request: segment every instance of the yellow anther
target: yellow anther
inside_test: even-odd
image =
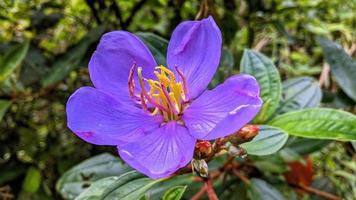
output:
[[[169,112],[169,109],[168,109],[160,104],[160,103],[155,101],[150,95],[148,95],[145,89],[142,74],[142,69],[140,66],[138,69],[138,78],[140,83],[141,91],[141,101],[143,106],[146,107],[145,103],[145,99],[147,99],[147,101],[154,105],[163,111],[168,112]]]
[[[173,92],[170,92],[169,94],[171,101],[172,99],[172,104],[173,104],[175,108],[173,109],[176,109],[177,112],[181,111],[180,110],[180,104],[179,106],[177,99],[176,101],[175,96]]]
[[[175,82],[175,77],[174,73],[165,67],[161,65],[157,67],[156,68],[156,69],[160,69],[161,71],[162,72],[163,72],[169,75],[170,79]]]
[[[165,120],[169,121],[172,120],[180,120],[180,114],[184,106],[186,96],[183,84],[180,82],[176,82],[175,76],[173,72],[161,65],[155,68],[161,71],[155,71],[154,73],[157,78],[156,80],[152,79],[144,79],[142,76],[142,68],[137,68],[138,75],[138,79],[141,87],[141,93],[140,95],[142,104],[146,111],[150,112],[152,115],[156,114],[161,113]],[[144,80],[150,88],[148,92],[145,90]],[[182,75],[178,72],[182,80]],[[131,84],[128,88],[130,89]]]
[[[182,95],[183,91],[182,88],[182,84],[180,83],[175,83],[172,87],[172,91],[174,94],[174,96],[178,103],[179,102],[180,102]]]
[[[156,92],[159,92],[151,95],[154,97],[156,97],[156,101],[161,103],[161,105],[162,105],[168,109],[169,103],[168,105],[168,101],[165,96],[161,88],[156,85],[153,85],[154,88]]]
[[[150,89],[149,93],[152,94],[154,93],[155,89],[155,84],[159,84],[160,83],[151,79],[146,79],[146,80],[150,87]]]
[[[163,75],[156,71],[154,72],[156,76],[163,85],[167,87],[168,85],[169,87],[170,82],[171,82],[165,74],[163,74]]]

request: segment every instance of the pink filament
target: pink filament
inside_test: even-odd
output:
[[[133,63],[133,64],[130,69],[129,73],[128,82],[128,88],[130,97],[134,97],[134,86],[135,88],[134,79],[134,72],[136,67],[136,63]]]
[[[185,77],[183,73],[178,67],[179,66],[175,66],[175,68],[179,75],[183,83],[184,99],[185,102],[188,102],[189,101],[188,92],[187,82]]]

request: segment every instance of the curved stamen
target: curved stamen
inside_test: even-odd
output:
[[[155,76],[156,74],[157,79],[145,79],[142,74],[142,68],[137,66],[137,75],[139,83],[141,90],[139,94],[135,94],[134,74],[136,67],[136,62],[131,67],[129,72],[128,83],[129,94],[137,104],[141,105],[142,109],[151,115],[160,114],[167,121],[174,120],[179,121],[182,113],[188,101],[188,92],[186,80],[181,70],[176,66],[177,73],[179,74],[181,81],[177,82],[175,73],[161,65],[161,66],[156,67],[157,71],[154,71]],[[146,90],[145,84],[147,83],[150,88],[148,92]]]
[[[185,77],[183,73],[178,67],[176,64],[175,68],[181,79],[183,83],[184,98],[184,102],[188,102],[189,100],[188,91],[187,82]]]
[[[165,97],[166,97],[168,103],[171,109],[175,115],[178,115],[178,111],[176,110],[171,98],[167,91],[167,89],[163,86],[165,85],[161,84],[161,88],[163,92]]]
[[[134,83],[134,72],[136,67],[136,63],[134,62],[130,69],[129,73],[128,82],[128,88],[130,97],[134,97],[135,96],[134,93],[135,84]]]
[[[167,112],[169,112],[169,110],[161,105],[152,98],[150,97],[152,96],[148,95],[145,89],[143,81],[142,72],[142,68],[140,67],[138,67],[138,76],[140,84],[141,89],[141,93],[142,97],[145,97],[148,101],[149,102],[161,110]],[[144,98],[142,101],[144,102]]]
[[[175,82],[176,80],[175,81],[175,77],[174,73],[163,66],[162,65],[155,68],[158,69],[159,69],[163,72],[167,74],[168,74],[170,79]]]

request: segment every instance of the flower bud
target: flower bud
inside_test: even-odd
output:
[[[208,177],[208,166],[205,160],[201,159],[200,160],[194,159],[192,159],[191,163],[193,172],[195,172],[200,176],[205,178]]]
[[[255,125],[246,125],[238,131],[238,135],[243,139],[249,139],[254,137],[258,134],[259,130],[259,127]]]
[[[259,131],[259,127],[255,125],[246,125],[243,127],[237,132],[227,137],[228,141],[229,141],[236,146],[243,143],[250,141],[257,135]]]
[[[212,152],[212,146],[210,142],[209,141],[201,140],[197,142],[195,146],[195,151],[194,156],[197,158],[205,158],[209,157]]]

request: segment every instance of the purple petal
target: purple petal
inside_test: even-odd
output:
[[[121,146],[118,147],[121,158],[132,167],[141,172],[154,179],[159,178],[166,177],[177,171],[178,169],[187,165],[192,160],[196,140],[191,136],[186,128],[172,121],[151,133],[143,137],[138,141]]]
[[[204,91],[215,73],[219,63],[220,59],[222,41],[221,36],[221,32],[211,16],[201,21],[186,21],[177,26],[173,33],[168,46],[167,59],[168,67],[172,69],[176,66],[178,66],[186,77],[189,90],[189,97],[194,98]]]
[[[208,140],[223,137],[233,133],[237,131],[247,123],[252,120],[259,111],[262,103],[262,101],[259,96],[259,86],[255,78],[249,75],[236,75],[228,79],[222,84],[210,91],[205,92],[194,101],[192,103],[184,112],[183,119],[190,132],[198,139],[203,139]]]
[[[157,64],[149,50],[139,38],[133,34],[125,31],[114,31],[105,34],[101,39],[99,44],[89,63],[89,67],[90,77],[95,87],[101,90],[113,95],[123,101],[129,101],[128,88],[128,79],[130,69],[135,62],[137,67],[143,67],[143,76],[146,78],[153,78],[154,76],[153,71]],[[139,84],[135,74],[135,83],[137,87]]]
[[[150,131],[158,128],[162,120],[160,116],[151,116],[145,113],[141,110],[133,106],[128,106],[121,103],[111,96],[103,92],[91,87],[82,87],[75,92],[69,99],[66,106],[67,118],[67,125],[77,136],[90,143],[100,145],[116,145],[134,141],[144,135],[146,131]]]

